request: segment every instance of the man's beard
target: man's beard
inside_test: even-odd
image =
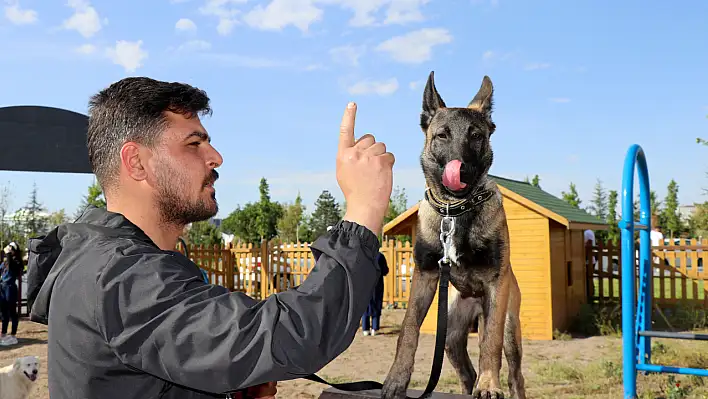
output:
[[[218,206],[214,195],[209,202],[205,201],[201,196],[196,202],[191,202],[182,196],[182,188],[187,189],[190,185],[188,181],[179,173],[163,163],[158,173],[158,185],[157,204],[163,224],[182,226],[195,222],[207,220],[218,213]],[[212,176],[204,179],[202,190],[209,183],[213,183],[218,177],[218,173],[214,170]],[[211,200],[214,204],[210,204]]]

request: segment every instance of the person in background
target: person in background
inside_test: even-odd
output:
[[[377,259],[381,272],[377,285],[365,313],[362,317],[362,328],[364,336],[375,336],[380,327],[380,318],[382,310],[384,289],[384,281],[383,277],[387,275],[389,270],[385,256],[380,252]]]
[[[652,215],[651,220],[651,225],[650,238],[652,246],[659,246],[660,241],[663,245],[664,236],[659,225],[659,220],[657,215]]]
[[[0,265],[0,296],[2,296],[1,306],[2,322],[2,331],[0,335],[0,345],[5,346],[14,345],[18,343],[16,336],[19,320],[17,308],[18,302],[18,290],[17,281],[21,278],[24,267],[19,247],[15,242],[12,242],[4,248],[4,260]],[[12,328],[9,336],[7,333],[10,322],[12,322]]]

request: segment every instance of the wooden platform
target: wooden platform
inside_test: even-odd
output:
[[[380,399],[381,395],[380,390],[373,390],[354,392],[349,392],[337,390],[333,388],[327,388],[319,397],[319,399],[354,399],[373,398]],[[433,392],[429,399],[466,399],[471,398],[471,395],[454,394]],[[416,398],[421,396],[424,391],[422,390],[417,390],[409,389],[407,393],[408,396]]]

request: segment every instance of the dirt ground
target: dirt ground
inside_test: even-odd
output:
[[[580,398],[601,399],[622,397],[621,366],[621,341],[619,337],[604,336],[582,339],[562,339],[551,341],[523,341],[524,355],[523,370],[526,381],[528,398]],[[363,379],[383,382],[394,357],[397,337],[404,310],[384,310],[382,333],[374,337],[366,337],[359,333],[349,349],[317,374],[333,383],[354,381]],[[0,367],[9,364],[18,356],[37,355],[41,363],[40,376],[31,397],[38,399],[48,399],[46,370],[47,352],[46,348],[47,330],[45,326],[22,320],[18,335],[19,345],[11,347],[0,347]],[[674,388],[675,382],[669,380],[669,375],[639,376],[639,388],[642,398],[708,398],[708,380],[681,376],[676,377],[682,388]],[[663,364],[677,363],[686,367],[708,367],[708,358],[701,355],[708,353],[708,344],[680,341],[654,339],[654,357]],[[421,389],[426,385],[432,362],[434,335],[421,335],[411,387]],[[279,382],[279,398],[317,398],[327,386],[303,380]],[[459,393],[456,376],[446,358],[437,391]],[[478,352],[477,339],[471,336],[468,349],[476,367]],[[506,380],[506,363],[504,359],[502,373],[503,385]],[[671,394],[666,389],[674,389]]]

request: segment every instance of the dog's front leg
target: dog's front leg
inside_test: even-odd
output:
[[[502,266],[497,277],[489,282],[483,307],[484,321],[484,331],[480,339],[480,356],[479,367],[480,371],[475,389],[472,396],[476,399],[503,399],[504,395],[501,389],[500,374],[504,336],[504,331],[509,292],[509,266]],[[502,257],[503,261],[508,262],[508,255]]]
[[[435,295],[439,278],[437,269],[421,270],[421,267],[415,267],[413,275],[411,290],[408,303],[408,307],[402,325],[398,340],[395,358],[382,389],[382,399],[404,399],[407,394],[407,390],[414,367],[414,358],[418,344],[420,328]]]

